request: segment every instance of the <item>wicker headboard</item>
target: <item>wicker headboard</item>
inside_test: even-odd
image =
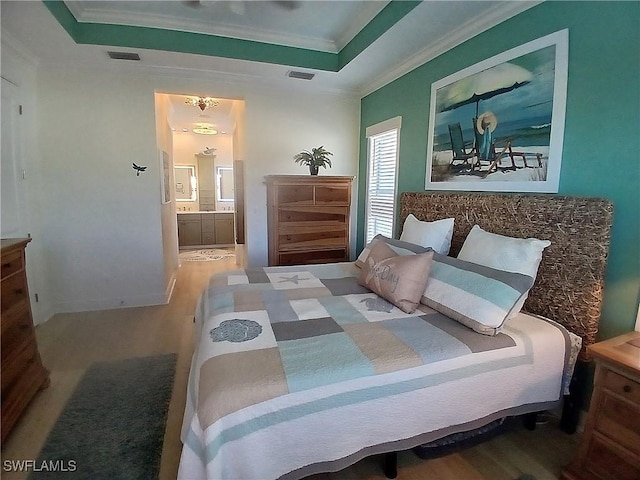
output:
[[[546,195],[406,192],[401,194],[400,226],[410,212],[422,221],[432,221],[444,218],[455,217],[454,233],[449,255],[456,257],[470,229],[476,224],[487,231],[512,237],[527,238],[532,237],[551,241],[551,245],[544,250],[536,281],[525,304],[525,310],[541,315],[556,321],[583,338],[582,359],[586,359],[586,346],[595,342],[600,317],[605,270],[609,247],[613,207],[612,203],[605,199]]]

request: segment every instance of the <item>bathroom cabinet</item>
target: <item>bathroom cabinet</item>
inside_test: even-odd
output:
[[[178,232],[179,246],[194,246],[202,244],[201,238],[202,234],[202,230],[201,215],[197,213],[190,214],[178,214]]]
[[[234,243],[234,218],[233,214],[215,214],[215,244],[230,244]]]
[[[195,246],[224,245],[230,245],[235,243],[234,232],[234,213],[229,211],[221,212],[178,213],[178,241],[180,247]]]

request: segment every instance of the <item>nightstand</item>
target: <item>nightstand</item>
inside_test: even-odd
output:
[[[567,480],[640,480],[640,332],[631,332],[621,336],[591,345],[588,350],[596,361],[596,372],[590,409],[579,449],[574,460],[562,473],[561,478]]]

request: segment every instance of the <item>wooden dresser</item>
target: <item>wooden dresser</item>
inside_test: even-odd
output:
[[[22,239],[1,239],[1,315],[0,319],[1,325],[1,441],[3,442],[33,397],[39,390],[48,386],[49,382],[48,371],[43,367],[37,346],[28,291],[25,263],[25,248],[30,238]]]
[[[562,473],[561,478],[565,480],[640,480],[640,332],[632,332],[621,336],[591,345],[588,350],[596,362],[596,372],[594,389],[587,421],[579,449],[574,460]]]
[[[352,176],[278,175],[266,176],[267,193],[269,244],[269,266],[284,265],[308,264],[350,261],[350,219]]]

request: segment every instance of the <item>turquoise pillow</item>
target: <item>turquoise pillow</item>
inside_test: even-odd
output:
[[[528,293],[534,282],[533,278],[527,275],[503,271],[435,253],[431,270],[421,302],[433,309],[463,324],[477,332],[486,335],[496,335],[500,330],[507,319],[514,313],[519,300]]]

